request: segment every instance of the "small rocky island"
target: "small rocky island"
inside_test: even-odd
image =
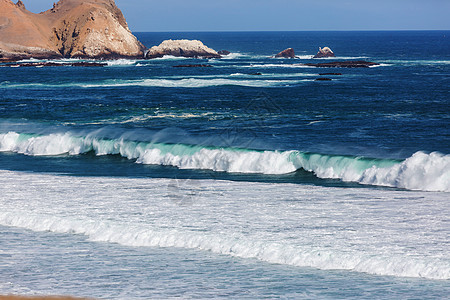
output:
[[[322,58],[335,57],[335,55],[333,51],[328,47],[320,48],[319,46],[319,50],[318,53],[312,58]]]
[[[275,54],[275,58],[295,58],[295,52],[293,48],[289,48],[282,51],[276,55]]]
[[[159,58],[168,55],[177,57],[204,58],[221,58],[220,54],[214,50],[204,45],[201,41],[195,40],[164,40],[159,46],[155,46],[149,49],[145,56],[148,59]]]

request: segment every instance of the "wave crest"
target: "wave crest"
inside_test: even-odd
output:
[[[20,134],[15,132],[10,132],[5,134],[0,134],[0,151],[6,151],[30,155],[59,155],[63,154],[76,155],[93,151],[98,155],[120,155],[129,159],[134,159],[137,163],[173,166],[182,169],[205,169],[224,172],[273,174],[285,174],[301,169],[312,172],[319,178],[332,178],[351,182],[416,190],[450,192],[450,155],[446,155],[435,152],[429,154],[422,152],[418,152],[403,161],[334,155],[328,155],[295,151],[262,151],[247,149],[208,147],[199,145],[171,144],[130,141],[123,138],[113,139],[100,138],[92,134],[85,136],[76,136],[68,132],[43,135]]]

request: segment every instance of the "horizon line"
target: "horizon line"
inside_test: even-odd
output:
[[[150,31],[132,30],[132,32],[151,33],[192,33],[199,32],[204,33],[211,32],[426,32],[431,31],[435,32],[444,31],[450,31],[450,29],[360,29],[355,30],[191,30],[193,31],[185,30],[177,30],[171,31],[167,30],[159,31]]]

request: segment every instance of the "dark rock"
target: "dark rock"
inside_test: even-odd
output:
[[[200,68],[207,67],[213,67],[212,65],[204,64],[187,64],[183,65],[176,65],[172,67],[181,68],[197,68],[202,67]]]
[[[252,73],[248,75],[260,76],[263,74],[259,72],[255,73]]]
[[[217,54],[224,56],[231,54],[231,52],[226,50],[222,50],[217,52],[219,53]]]
[[[19,0],[16,4],[17,7],[25,10],[26,8],[24,4],[21,0]]]
[[[277,58],[295,58],[295,53],[293,48],[289,48],[285,50],[284,50],[276,55],[274,56]]]
[[[77,63],[73,63],[69,64],[70,66],[83,67],[102,67],[107,65],[107,63],[88,62],[75,62]]]
[[[33,63],[22,63],[6,64],[1,66],[8,67],[59,67],[66,66],[85,67],[102,67],[107,65],[106,63],[88,62],[63,63],[49,62],[37,62]]]
[[[335,62],[317,63],[307,63],[302,65],[304,65],[313,67],[342,68],[367,68],[371,66],[375,66],[380,64],[377,63],[364,61],[333,61]]]
[[[332,81],[332,79],[328,78],[316,78],[315,81]]]
[[[324,76],[333,75],[339,76],[343,74],[341,73],[319,73],[320,76]]]
[[[6,58],[0,57],[0,63],[7,63],[16,62],[20,60],[19,58]]]
[[[312,58],[320,58],[335,57],[335,55],[332,50],[328,47],[320,48],[319,46],[319,52]]]

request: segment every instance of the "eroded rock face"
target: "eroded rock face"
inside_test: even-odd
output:
[[[143,57],[145,48],[130,31],[123,15],[112,0],[62,0],[55,4],[53,8],[39,14],[35,14],[27,11],[24,4],[20,1],[15,5],[11,0],[0,0],[0,59],[45,58],[68,57],[93,58],[132,58]]]
[[[205,58],[220,58],[221,56],[214,50],[204,45],[201,41],[195,40],[164,40],[159,46],[155,46],[149,49],[145,57],[151,59],[155,58],[159,58],[168,55],[178,57]]]
[[[49,22],[35,14],[28,12],[22,2],[15,4],[9,0],[0,0],[0,59],[5,60],[12,60],[31,57],[40,58],[61,57],[61,55],[49,40],[48,35]],[[42,30],[43,27],[48,30]]]
[[[319,50],[318,53],[312,58],[320,58],[335,57],[335,55],[332,50],[328,47],[320,48],[319,46]]]
[[[295,52],[293,48],[290,48],[286,49],[279,53],[274,57],[278,58],[295,58]]]
[[[145,48],[130,31],[122,13],[117,7],[113,0],[60,0],[52,9],[41,14],[49,19],[54,19],[52,31],[50,40],[57,46],[59,52],[66,57],[99,58],[143,57]]]

